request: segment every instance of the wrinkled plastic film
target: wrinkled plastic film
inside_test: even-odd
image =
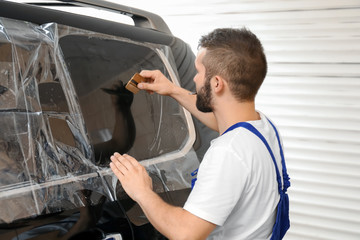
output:
[[[164,46],[140,43],[129,40],[62,26],[53,23],[40,26],[29,23],[0,18],[0,180],[1,222],[8,223],[20,219],[86,206],[98,202],[89,202],[84,198],[89,191],[96,192],[112,200],[123,194],[118,186],[116,179],[108,167],[110,152],[122,150],[132,155],[144,164],[154,181],[154,191],[161,192],[181,190],[190,186],[192,178],[190,174],[199,165],[196,156],[190,146],[194,140],[192,125],[184,111],[173,99],[141,91],[135,96],[124,95],[121,88],[133,73],[142,69],[159,69],[169,77],[175,78],[168,71],[172,64],[166,66],[156,49],[164,49],[165,57],[172,57]]]

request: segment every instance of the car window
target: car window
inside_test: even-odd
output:
[[[187,141],[189,133],[186,121],[183,114],[183,110],[175,101],[170,98],[154,95],[141,91],[135,95],[124,88],[134,73],[139,72],[143,69],[159,69],[169,76],[164,63],[153,46],[147,46],[143,44],[120,39],[108,39],[78,35],[68,35],[61,38],[59,42],[73,82],[80,104],[82,112],[91,141],[94,145],[96,161],[103,165],[108,163],[107,159],[113,152],[130,153],[139,160],[148,159],[177,150]],[[181,129],[186,131],[174,131],[174,129]]]
[[[165,46],[104,35],[51,23],[39,26],[28,22],[0,18],[0,126],[0,201],[2,213],[0,223],[7,223],[20,219],[72,209],[96,203],[84,201],[84,192],[96,192],[112,200],[116,199],[116,179],[108,167],[108,157],[113,151],[127,152],[145,164],[152,176],[159,180],[153,185],[156,191],[183,189],[190,186],[191,178],[190,173],[199,165],[196,156],[191,149],[194,138],[194,131],[190,116],[173,99],[141,91],[135,95],[125,91],[123,87],[134,73],[146,69],[159,69],[172,80],[177,81],[176,69],[172,68],[172,56],[169,49]]]

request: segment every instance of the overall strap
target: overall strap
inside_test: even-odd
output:
[[[276,161],[275,157],[271,149],[271,148],[265,138],[254,126],[247,122],[240,122],[233,125],[225,131],[222,135],[236,128],[241,127],[245,128],[253,133],[260,138],[268,150],[271,156],[273,162],[275,166],[277,180],[279,193],[283,192],[285,193],[290,185],[289,179],[285,163],[284,156],[281,144],[280,138],[278,132],[276,128],[270,120],[268,120],[270,124],[271,124],[275,131],[279,146],[281,158],[282,168],[284,187],[283,189],[282,187],[282,183],[280,174]]]
[[[227,130],[223,134],[234,129],[238,127],[242,127],[247,129],[253,133],[261,139],[268,150],[274,163],[275,167],[279,193],[280,194],[280,198],[279,202],[277,206],[277,210],[275,223],[273,227],[272,234],[270,240],[279,240],[283,238],[290,227],[289,210],[289,199],[287,193],[286,194],[287,189],[290,185],[290,183],[285,163],[284,156],[279,135],[277,130],[270,120],[268,120],[271,125],[275,131],[279,146],[280,151],[282,168],[284,186],[282,189],[281,177],[277,166],[275,157],[268,143],[264,137],[254,126],[247,122],[240,122],[232,126]]]
[[[285,193],[290,185],[290,179],[287,173],[287,169],[286,167],[285,160],[282,147],[280,140],[280,138],[277,130],[274,124],[268,119],[267,119],[268,121],[272,126],[276,134],[279,146],[281,158],[282,167],[283,181],[284,187],[283,192]]]

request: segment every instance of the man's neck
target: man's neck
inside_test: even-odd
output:
[[[256,112],[254,102],[235,102],[237,103],[232,103],[226,104],[214,110],[214,113],[217,120],[219,132],[221,134],[226,131],[229,127],[239,122],[251,121],[260,120],[260,116],[258,112]]]

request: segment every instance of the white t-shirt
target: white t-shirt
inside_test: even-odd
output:
[[[187,201],[184,206],[184,209],[199,217],[217,225],[215,229],[207,239],[224,239],[228,240],[251,239],[270,239],[273,226],[275,222],[277,205],[279,201],[278,184],[276,178],[275,166],[269,153],[263,142],[254,134],[245,128],[239,127],[213,140],[200,165],[196,183]],[[264,115],[259,112],[262,120],[252,121],[249,122],[266,138],[275,156],[280,173],[282,171],[280,154],[277,139],[274,130]]]

